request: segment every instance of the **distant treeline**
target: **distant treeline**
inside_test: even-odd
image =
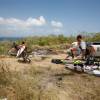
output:
[[[35,45],[43,46],[48,45],[48,46],[53,45],[62,44],[67,42],[70,43],[75,40],[75,37],[72,36],[68,37],[65,36],[61,34],[62,35],[52,35],[46,36],[42,36],[38,37],[40,36],[29,37],[22,39],[28,43]]]
[[[88,37],[88,35],[85,37],[86,41],[95,42],[100,42],[100,33],[96,33],[94,34],[90,34]]]
[[[19,38],[12,41],[8,39],[8,41],[6,38],[6,41],[1,41],[0,44],[0,54],[7,54],[8,51],[11,47],[13,42],[16,41],[17,44],[21,44],[22,41],[25,41],[27,44],[28,48],[32,50],[34,47],[39,46],[41,47],[46,46],[54,48],[58,49],[56,48],[61,48],[59,47],[67,44],[70,44],[75,41],[76,41],[76,37],[74,36],[70,36],[68,37],[61,34],[62,35],[55,35],[41,36],[37,36],[22,38],[21,39]],[[81,34],[84,35],[85,39],[84,37],[85,41],[92,42],[100,42],[100,33],[96,33],[92,34],[93,33],[90,33],[86,34]]]
[[[70,36],[68,37],[61,34],[62,35],[55,35],[41,36],[40,37],[38,36],[24,38],[23,41],[27,41],[25,42],[29,45],[28,46],[36,45],[43,46],[49,46],[63,44],[61,45],[66,44],[70,44],[75,41],[76,41],[76,37],[74,36]],[[90,42],[100,42],[100,33],[94,33],[96,34],[90,33],[91,34],[87,33],[89,34],[82,34],[84,37],[85,41]],[[20,43],[22,41],[21,39]]]

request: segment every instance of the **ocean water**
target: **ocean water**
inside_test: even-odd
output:
[[[0,41],[14,41],[22,39],[21,37],[0,37]]]

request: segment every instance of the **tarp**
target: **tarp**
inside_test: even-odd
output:
[[[86,66],[84,64],[83,68],[77,65],[78,66],[74,66],[73,64],[66,64],[65,67],[66,68],[73,70],[80,71],[80,72],[84,71],[84,73],[86,73],[91,74],[96,76],[100,76],[100,67],[95,65],[94,67],[94,65],[88,66],[90,65]]]

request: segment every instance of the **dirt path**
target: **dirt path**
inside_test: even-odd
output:
[[[59,55],[51,55],[46,58],[43,60],[39,57],[35,58],[31,58],[31,60],[32,60],[30,64],[18,62],[18,58],[12,57],[4,57],[0,58],[0,64],[2,64],[6,63],[8,66],[10,70],[15,71],[21,71],[25,69],[28,69],[32,66],[37,66],[46,67],[51,66],[49,67],[56,69],[54,68],[59,68],[64,66],[62,65],[58,65],[51,63],[51,59],[56,58],[64,59],[66,55],[65,54],[61,54]]]

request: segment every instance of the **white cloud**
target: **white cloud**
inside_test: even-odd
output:
[[[59,33],[60,31],[60,29],[56,28],[52,31]]]
[[[57,34],[62,32],[62,30],[63,24],[60,22],[55,21],[51,21],[51,23],[48,22],[48,24],[46,20],[43,16],[39,16],[41,17],[35,18],[30,17],[25,20],[23,20],[16,18],[6,18],[0,17],[0,35],[5,36],[25,36],[32,35],[47,34],[52,33]],[[51,26],[52,24],[52,28]]]
[[[40,18],[33,18],[31,17],[25,20],[22,20],[14,18],[9,18],[5,19],[1,17],[0,18],[0,24],[3,25],[8,25],[15,26],[19,28],[20,26],[20,28],[24,28],[34,26],[42,26],[46,24],[46,21],[44,17],[42,16],[38,17]]]
[[[0,18],[0,21],[4,20],[1,16]]]
[[[44,17],[42,16],[40,16],[40,17],[36,19],[34,18],[28,18],[26,22],[26,25],[29,26],[35,25],[36,26],[41,26],[47,23],[46,22],[46,21]]]
[[[40,26],[44,26],[46,23],[46,21],[44,17],[43,16],[39,16],[41,17],[35,18],[30,17],[25,20],[23,20],[15,18],[6,18],[0,17],[0,35],[9,36],[7,35],[14,36],[16,35],[19,36],[22,34],[26,35],[30,34],[35,33],[35,28],[40,28]]]
[[[63,26],[64,25],[60,22],[56,21],[51,21],[51,25],[55,28],[62,28]]]

